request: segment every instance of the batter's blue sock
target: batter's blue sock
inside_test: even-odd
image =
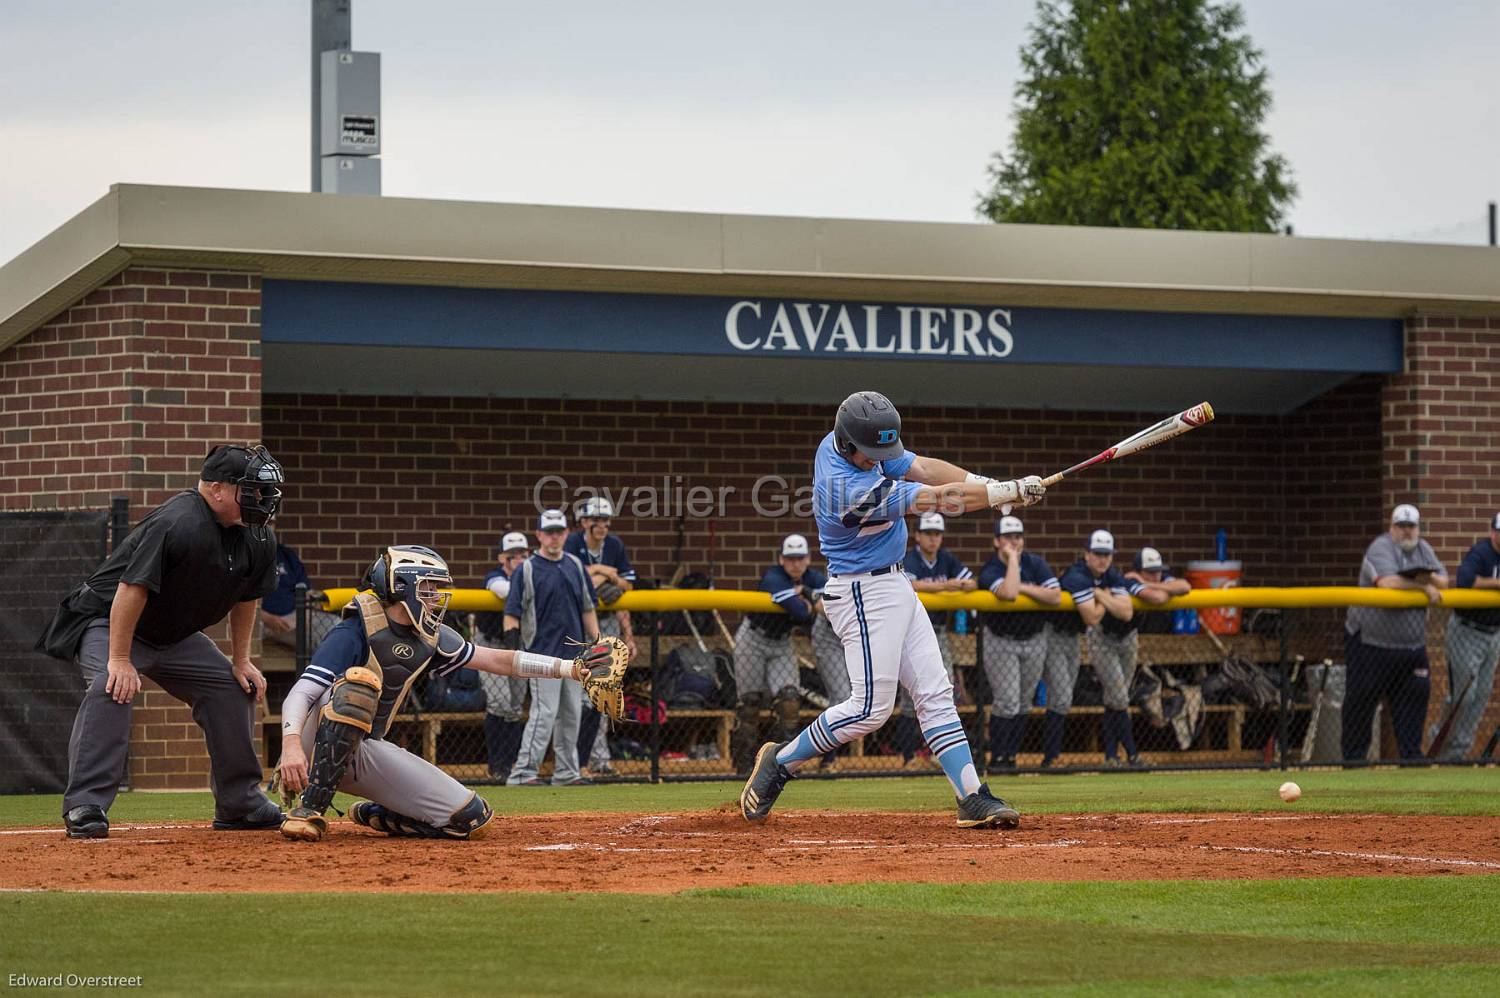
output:
[[[786,744],[777,754],[777,761],[791,770],[806,761],[823,754],[824,750],[814,745],[810,732],[813,725],[809,725],[794,739]],[[815,720],[814,725],[819,722]]]
[[[966,797],[979,789],[980,783],[966,735],[960,721],[956,720],[923,732],[932,753],[939,761],[959,798]]]

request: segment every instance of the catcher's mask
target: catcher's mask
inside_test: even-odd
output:
[[[211,450],[205,459],[200,476],[203,481],[228,483],[237,486],[237,501],[243,522],[253,528],[260,528],[273,519],[279,510],[283,495],[280,487],[285,481],[282,467],[269,453],[265,446],[220,445]]]
[[[452,579],[445,561],[431,549],[413,544],[388,547],[371,565],[361,582],[361,589],[372,591],[382,604],[388,606],[398,603],[404,605],[423,641],[435,647],[443,617],[451,597]]]

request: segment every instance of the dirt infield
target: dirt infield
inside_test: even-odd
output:
[[[393,840],[340,821],[320,845],[292,843],[273,833],[215,833],[205,825],[121,825],[105,840],[68,841],[57,828],[0,830],[0,890],[75,889],[194,892],[299,891],[615,891],[663,893],[698,887],[825,882],[1272,878],[1399,874],[1500,873],[1500,817],[1194,814],[1027,816],[1021,829],[1010,832],[960,830],[947,814],[787,812],[756,828],[724,810],[658,815],[576,814],[498,818],[487,838],[465,843]]]

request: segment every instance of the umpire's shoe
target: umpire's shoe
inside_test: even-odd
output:
[[[957,826],[968,828],[985,828],[996,827],[1010,829],[1018,827],[1020,818],[1019,811],[1002,800],[992,795],[987,784],[981,784],[978,790],[958,802]]]
[[[249,812],[234,818],[215,818],[211,826],[216,830],[243,831],[274,830],[280,828],[285,817],[279,805],[267,798],[262,798],[262,803]]]
[[[107,816],[101,808],[95,805],[81,805],[66,812],[64,818],[67,838],[107,838],[109,831]]]
[[[793,774],[776,759],[777,752],[787,743],[766,742],[758,751],[748,779],[742,791],[740,805],[744,818],[751,822],[763,821],[768,815],[787,781],[793,778]]]

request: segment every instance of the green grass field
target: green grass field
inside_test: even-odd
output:
[[[1234,989],[1270,993],[1500,993],[1500,875],[1266,881],[905,884],[737,888],[650,898],[618,894],[328,895],[0,894],[0,974],[143,974],[145,993],[270,992],[631,995],[804,995],[988,994],[1008,988],[1071,994],[1210,993]],[[1211,773],[1018,778],[999,785],[999,792],[1032,813],[1133,811],[1286,810],[1275,794],[1278,773]],[[1306,794],[1296,809],[1316,811],[1500,815],[1500,778],[1492,769],[1297,773]],[[501,814],[594,810],[659,812],[717,807],[735,796],[727,783],[551,789],[486,789]],[[782,798],[786,807],[846,810],[936,810],[945,807],[941,780],[798,782]],[[127,794],[112,809],[113,821],[203,821],[212,811],[206,794]],[[57,797],[0,797],[0,825],[55,823]]]

